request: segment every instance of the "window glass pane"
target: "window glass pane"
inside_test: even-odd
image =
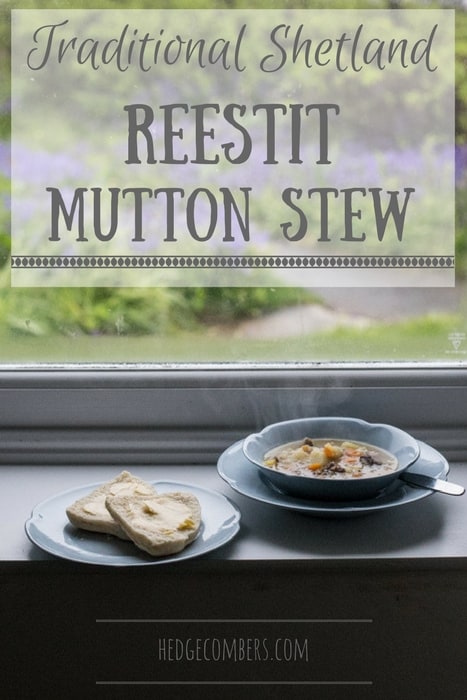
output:
[[[455,225],[456,287],[344,287],[340,286],[294,287],[42,287],[10,288],[10,9],[42,9],[40,0],[15,0],[0,3],[0,261],[0,364],[56,363],[86,363],[299,362],[429,362],[464,363],[467,358],[467,75],[467,8],[463,2],[391,2],[383,0],[324,2],[261,2],[223,1],[209,2],[162,2],[127,0],[127,8],[217,8],[221,9],[262,8],[406,9],[455,8],[456,93]],[[83,0],[49,2],[49,8],[92,9],[96,4]],[[65,149],[56,167],[73,170],[80,166]],[[41,168],[40,158],[24,154],[24,169]],[[113,9],[121,6],[117,0],[102,0],[99,7]],[[414,153],[407,152],[406,168],[416,167]],[[443,162],[433,164],[433,177],[442,172]]]

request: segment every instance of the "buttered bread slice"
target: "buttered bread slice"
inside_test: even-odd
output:
[[[106,500],[108,496],[126,495],[131,497],[138,496],[148,496],[153,495],[157,492],[151,485],[127,471],[123,471],[117,476],[111,480],[102,484],[87,495],[77,500],[66,509],[66,513],[70,522],[78,528],[113,535],[126,540],[130,539],[106,507]]]
[[[165,556],[180,552],[195,539],[201,528],[201,509],[199,501],[193,494],[186,492],[171,492],[163,494],[148,496],[109,495],[106,499],[106,506],[110,513],[137,547],[153,556]]]

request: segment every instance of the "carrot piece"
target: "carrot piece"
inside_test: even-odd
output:
[[[313,471],[316,471],[320,469],[321,469],[322,465],[321,463],[311,463],[307,468]]]

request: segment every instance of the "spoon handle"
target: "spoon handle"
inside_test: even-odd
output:
[[[465,490],[463,486],[425,475],[408,471],[402,473],[399,478],[410,484],[451,495],[459,496],[464,494]]]

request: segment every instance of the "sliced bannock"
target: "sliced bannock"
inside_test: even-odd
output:
[[[131,497],[138,496],[149,496],[157,493],[151,485],[127,471],[123,471],[115,478],[102,484],[85,496],[77,500],[66,509],[66,513],[69,520],[75,527],[90,531],[114,535],[122,539],[129,540],[128,536],[112,516],[105,504],[107,496],[127,495]]]
[[[109,495],[106,499],[106,506],[110,513],[127,535],[135,544],[139,548],[152,556],[164,556],[180,552],[195,539],[201,528],[201,508],[198,499],[192,494],[188,492],[171,492],[163,494],[148,496]]]

